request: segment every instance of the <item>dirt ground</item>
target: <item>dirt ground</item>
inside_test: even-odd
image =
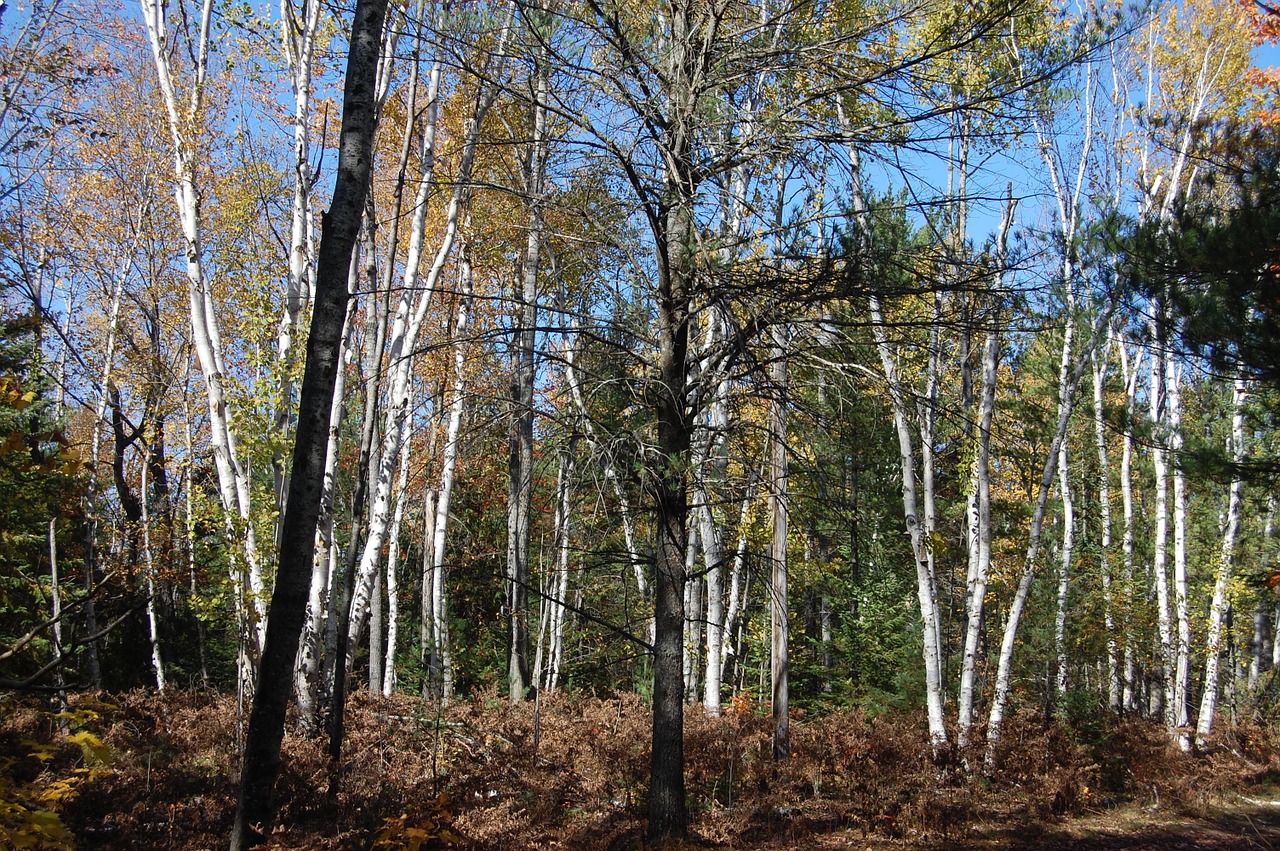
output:
[[[924,848],[953,848],[959,851],[1021,851],[1025,849],[1072,849],[1076,851],[1178,851],[1182,850],[1231,851],[1238,849],[1280,849],[1280,801],[1228,794],[1227,801],[1210,807],[1201,815],[1176,815],[1158,808],[1127,806],[1109,811],[1089,812],[1066,820],[1058,825],[1026,824],[1014,827],[977,824],[972,827],[974,836],[963,841],[925,844]]]

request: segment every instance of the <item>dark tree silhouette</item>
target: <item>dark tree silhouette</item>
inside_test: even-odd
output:
[[[298,420],[287,504],[283,522],[277,576],[267,622],[266,640],[246,739],[237,812],[230,845],[233,851],[257,845],[273,812],[272,790],[279,770],[286,709],[293,680],[292,675],[307,601],[322,486],[324,462],[342,330],[348,305],[348,270],[370,184],[373,138],[376,124],[375,79],[388,0],[357,0],[351,35],[344,94],[337,178],[331,207],[325,215],[318,258],[316,292],[299,403]]]

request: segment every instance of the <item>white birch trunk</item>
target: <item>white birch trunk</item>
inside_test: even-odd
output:
[[[170,60],[172,44],[169,33],[166,6],[158,0],[139,0],[149,37],[161,95],[164,102],[173,149],[176,204],[183,234],[193,343],[206,385],[213,456],[218,477],[219,493],[230,541],[243,541],[245,564],[231,567],[233,588],[238,598],[244,600],[240,637],[252,659],[260,654],[265,638],[265,591],[252,521],[248,475],[241,462],[237,437],[233,427],[224,388],[227,373],[210,283],[204,273],[200,197],[197,179],[197,141],[189,135],[202,112],[211,28],[213,0],[203,0],[196,39],[191,47],[194,59],[188,104],[180,104]]]
[[[1277,635],[1277,630],[1280,630],[1280,602],[1277,602],[1272,614],[1272,626],[1273,630],[1272,645],[1272,655],[1271,659],[1273,668],[1280,667],[1280,635]]]
[[[999,335],[994,326],[987,333],[983,356],[983,388],[978,411],[978,450],[974,473],[976,481],[976,557],[967,596],[966,629],[963,643],[961,676],[958,697],[958,742],[961,748],[968,747],[972,725],[977,658],[991,559],[990,441],[1000,355]]]
[[[987,750],[984,760],[987,771],[994,769],[995,755],[1000,739],[1004,711],[1011,685],[1012,658],[1021,616],[1028,600],[1034,579],[1047,503],[1057,470],[1061,445],[1065,439],[1077,388],[1102,328],[1110,321],[1110,310],[1106,310],[1096,321],[1092,334],[1072,368],[1072,358],[1074,331],[1073,317],[1066,323],[1059,377],[1059,395],[1057,407],[1057,423],[1038,488],[1037,499],[1031,522],[1023,571],[1006,621],[1000,649],[995,686],[987,727]],[[1071,300],[1071,291],[1068,287],[1069,304]]]
[[[695,452],[693,481],[694,511],[702,544],[706,574],[706,652],[704,661],[703,706],[712,716],[720,713],[724,626],[725,622],[723,532],[712,508],[709,487],[724,484],[726,465],[724,442],[729,422],[727,381],[714,377],[704,370],[702,380],[714,382],[713,396],[708,406],[706,427],[701,441],[701,452]],[[709,315],[706,350],[714,354],[722,341],[727,320],[717,308]]]
[[[57,535],[57,518],[50,518],[47,528],[47,537],[50,571],[50,614],[52,623],[51,634],[53,645],[54,658],[61,658],[63,653],[63,641],[62,618],[63,609],[58,558]],[[63,681],[61,671],[55,671],[54,676],[55,685],[62,685]]]
[[[441,700],[447,705],[453,698],[454,678],[448,629],[445,558],[450,504],[459,450],[460,431],[466,393],[465,344],[471,306],[473,279],[468,247],[464,244],[459,259],[459,281],[460,293],[454,330],[454,375],[434,525],[432,570],[434,585],[433,631],[441,666]]]
[[[1166,404],[1164,383],[1165,355],[1162,339],[1153,354],[1150,372],[1150,417],[1158,432],[1150,450],[1154,471],[1155,509],[1153,540],[1152,572],[1156,587],[1157,629],[1161,667],[1164,721],[1171,734],[1176,726],[1174,707],[1175,664],[1167,567],[1168,525],[1168,470],[1164,443],[1165,437],[1160,428],[1165,419],[1164,410]]]
[[[408,478],[412,452],[412,415],[407,419],[408,429],[401,454],[396,493],[396,503],[389,538],[385,583],[387,611],[386,620],[386,642],[384,646],[384,668],[380,682],[383,696],[390,696],[395,693],[397,686],[396,663],[396,650],[398,642],[399,617],[398,576],[400,557],[400,535],[408,494]]]
[[[447,215],[445,234],[423,288],[419,292],[417,284],[422,259],[428,196],[434,169],[441,64],[436,60],[429,71],[428,91],[422,135],[421,172],[411,216],[411,229],[403,282],[390,339],[387,361],[390,365],[390,406],[385,418],[384,441],[376,468],[376,480],[370,494],[370,516],[367,535],[357,567],[348,628],[348,657],[344,664],[349,665],[364,625],[369,597],[391,516],[391,492],[409,411],[408,404],[417,335],[433,298],[438,279],[451,253],[456,236],[462,181],[455,185]],[[410,299],[416,292],[416,300],[411,309]]]
[[[1113,337],[1109,331],[1107,346],[1100,354],[1096,349],[1092,358],[1094,414],[1094,432],[1098,463],[1098,486],[1100,521],[1100,544],[1099,559],[1103,590],[1104,624],[1107,659],[1108,706],[1117,713],[1122,708],[1119,651],[1116,630],[1114,588],[1110,555],[1112,544],[1112,518],[1110,472],[1106,438],[1104,395],[1108,356]]]
[[[935,585],[930,567],[929,544],[922,531],[917,507],[916,456],[908,414],[908,404],[904,388],[898,375],[893,348],[888,340],[883,312],[878,296],[872,295],[869,301],[873,335],[894,414],[894,423],[898,441],[904,518],[917,575],[917,593],[922,625],[922,651],[926,674],[926,696],[931,744],[935,750],[946,744],[947,738],[944,715],[940,649],[940,628]],[[866,200],[862,190],[859,154],[855,145],[849,143],[848,150],[852,185],[851,196],[853,215],[862,249],[869,247],[870,229]]]
[[[1219,690],[1219,676],[1223,621],[1227,604],[1226,595],[1233,568],[1236,537],[1239,530],[1243,485],[1239,467],[1244,460],[1244,405],[1247,395],[1245,380],[1237,375],[1233,385],[1232,428],[1228,448],[1236,469],[1230,486],[1225,528],[1223,533],[1219,565],[1209,610],[1209,626],[1206,641],[1206,655],[1204,689],[1200,705],[1196,733],[1196,742],[1202,746],[1212,730]]]
[[[720,711],[726,622],[724,575],[725,548],[723,530],[715,515],[707,492],[711,485],[724,485],[727,466],[725,450],[729,424],[729,383],[723,374],[722,348],[729,331],[730,317],[721,306],[712,306],[708,313],[707,343],[701,379],[714,385],[707,413],[707,457],[695,469],[693,481],[696,516],[700,526],[706,572],[706,650],[703,686],[703,706],[709,714],[718,715]],[[722,235],[726,242],[720,258],[728,266],[735,260],[742,237],[747,186],[747,174],[744,166],[734,170],[726,197],[722,205]],[[754,99],[750,99],[741,129],[742,134],[749,137],[754,131]]]
[[[731,637],[742,620],[741,616],[745,603],[745,594],[743,588],[743,576],[745,571],[751,508],[755,501],[760,478],[755,478],[748,488],[740,506],[738,526],[738,538],[731,565],[728,590],[728,601],[725,611],[725,624],[724,635]],[[734,651],[734,642],[730,640],[722,641],[720,668],[722,674],[728,663],[728,658]]]
[[[966,599],[966,619],[961,651],[961,672],[958,696],[958,743],[962,749],[968,746],[972,727],[977,660],[991,561],[992,530],[991,525],[990,464],[991,439],[1001,348],[998,326],[1000,311],[995,310],[989,318],[982,359],[982,390],[979,399],[977,422],[978,449],[972,474],[973,497],[970,501],[971,554]],[[994,261],[997,267],[994,298],[1003,299],[1007,240],[1016,209],[1010,185],[1009,197],[996,239]]]
[[[310,157],[310,135],[313,57],[322,4],[316,0],[304,0],[300,15],[294,7],[293,0],[280,0],[280,16],[283,48],[289,70],[294,101],[293,188],[291,209],[288,266],[285,289],[284,308],[277,334],[277,410],[275,427],[279,438],[286,438],[294,406],[293,366],[294,358],[294,340],[300,312],[310,300],[314,267],[314,249],[310,202],[313,179]],[[285,508],[289,472],[283,450],[277,450],[274,460],[277,519],[276,531],[277,545]]]
[[[1275,551],[1273,546],[1277,505],[1277,500],[1274,494],[1269,494],[1267,498],[1267,508],[1266,519],[1264,523],[1262,565],[1265,570],[1274,572]],[[1273,669],[1280,661],[1276,657],[1280,652],[1280,641],[1276,640],[1275,631],[1280,620],[1273,609],[1270,616],[1268,638],[1271,642],[1271,655],[1267,655],[1263,646],[1259,651],[1263,658],[1259,663],[1260,673],[1263,666],[1268,662]],[[1264,599],[1259,602],[1260,608],[1266,604]],[[1280,610],[1280,603],[1277,603],[1275,608]]]
[[[151,525],[149,480],[151,445],[148,436],[143,434],[143,454],[141,467],[140,496],[142,532],[143,540],[142,544],[147,593],[146,609],[151,656],[157,691],[163,693],[166,689],[166,678],[161,651],[159,619],[156,604],[156,573],[151,540]]]
[[[1068,686],[1068,661],[1066,641],[1067,610],[1071,561],[1073,551],[1075,522],[1073,497],[1068,472],[1068,455],[1067,441],[1063,440],[1059,448],[1058,476],[1062,510],[1063,532],[1059,565],[1056,614],[1055,621],[1055,647],[1057,659],[1056,693],[1059,701],[1064,700]]]
[[[921,486],[926,563],[929,577],[929,586],[933,596],[932,607],[938,614],[939,623],[934,635],[939,668],[940,689],[945,658],[941,620],[941,610],[938,603],[938,586],[933,543],[936,531],[935,468],[935,430],[937,414],[939,373],[941,356],[940,341],[942,318],[942,293],[934,293],[933,319],[929,331],[928,353],[924,394],[919,406],[918,417],[920,426]]]
[[[1190,750],[1190,662],[1191,640],[1187,579],[1186,508],[1186,485],[1182,459],[1183,439],[1181,421],[1181,368],[1171,352],[1166,349],[1165,358],[1169,450],[1173,469],[1174,581],[1174,599],[1177,628],[1176,658],[1174,690],[1174,722],[1179,731],[1178,740],[1183,750]]]
[[[936,751],[946,744],[947,737],[943,712],[939,615],[936,605],[936,592],[929,566],[928,543],[923,536],[918,518],[915,473],[915,451],[907,415],[907,401],[897,371],[893,350],[888,340],[883,313],[878,296],[872,295],[869,301],[873,334],[894,413],[894,422],[898,440],[904,519],[909,538],[917,575],[917,593],[922,625],[922,651],[926,674],[926,696],[931,744]],[[863,248],[869,247],[870,229],[866,200],[862,190],[859,154],[855,145],[848,144],[852,186],[851,197],[854,219]]]
[[[915,465],[915,450],[908,420],[906,396],[898,375],[894,355],[887,337],[885,321],[878,296],[870,297],[870,310],[874,337],[894,414],[894,423],[898,441],[904,520],[909,537],[917,576],[917,595],[921,613],[923,658],[926,672],[926,694],[931,744],[936,750],[946,744],[947,738],[943,709],[938,611],[936,605],[936,592],[929,568],[928,545],[918,519]]]
[[[423,153],[424,168],[416,199],[403,288],[393,325],[388,358],[392,366],[389,409],[386,416],[385,438],[373,493],[368,534],[357,572],[348,633],[348,667],[363,627],[374,574],[390,521],[392,485],[407,427],[409,393],[418,336],[440,278],[457,242],[460,215],[468,192],[481,125],[499,90],[497,85],[486,86],[478,96],[473,113],[466,121],[456,180],[445,215],[445,230],[431,266],[420,286],[417,279],[422,255],[427,197],[434,154],[436,116],[438,109],[440,66],[438,61],[432,66]],[[495,55],[501,56],[511,27],[511,18],[509,13]],[[409,297],[416,291],[417,299],[411,311]]]
[[[310,144],[312,78],[315,41],[323,5],[315,0],[304,0],[300,14],[292,0],[280,0],[280,22],[284,52],[288,64],[294,100],[293,129],[293,194],[291,207],[288,270],[285,298],[285,310],[282,316],[277,340],[279,364],[283,367],[290,362],[299,314],[310,300],[313,253],[310,200],[313,183]]]
[[[1122,379],[1125,387],[1125,414],[1122,438],[1120,474],[1123,520],[1122,542],[1123,578],[1126,610],[1131,611],[1135,601],[1134,562],[1135,533],[1132,465],[1137,388],[1140,379],[1143,350],[1138,348],[1136,357],[1131,367],[1126,343],[1121,338],[1119,348]],[[1137,670],[1135,638],[1130,628],[1125,628],[1124,677],[1122,696],[1122,705],[1126,711],[1135,710],[1137,701],[1136,684]],[[1132,626],[1130,618],[1126,623],[1126,627]]]
[[[558,474],[555,522],[556,550],[553,595],[550,608],[550,660],[547,682],[548,691],[556,691],[564,664],[564,638],[570,573],[572,488],[571,484],[574,466],[572,454],[573,448],[571,444],[561,455]]]

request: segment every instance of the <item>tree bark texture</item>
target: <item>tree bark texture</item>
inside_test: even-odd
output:
[[[308,596],[334,388],[348,298],[348,270],[370,184],[373,139],[376,122],[374,86],[387,7],[387,0],[357,0],[345,81],[337,179],[330,209],[324,219],[318,263],[316,294],[299,405],[298,424],[276,582],[268,617],[264,650],[246,738],[237,809],[230,844],[232,851],[249,847],[261,840],[273,814],[273,787],[280,768],[280,750],[294,664]]]

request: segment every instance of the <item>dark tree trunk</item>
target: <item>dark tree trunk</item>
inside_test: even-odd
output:
[[[112,464],[113,478],[120,504],[126,520],[131,526],[141,522],[142,514],[141,502],[128,483],[125,472],[125,454],[130,446],[141,436],[141,428],[131,428],[131,433],[125,434],[128,424],[123,412],[119,390],[114,386],[109,387],[113,442],[113,457]],[[132,542],[132,532],[130,538]]]
[[[787,547],[788,533],[788,462],[786,442],[787,423],[786,394],[788,380],[784,328],[775,328],[773,362],[771,369],[774,396],[770,406],[771,473],[770,509],[773,527],[771,585],[771,675],[772,713],[774,725],[772,751],[774,760],[788,759],[790,755],[789,722],[789,631]]]
[[[681,838],[688,830],[683,771],[683,718],[684,696],[683,655],[685,560],[687,541],[687,487],[684,466],[689,454],[690,430],[683,403],[688,330],[684,307],[671,304],[660,298],[660,320],[663,327],[661,362],[662,385],[658,392],[658,464],[653,483],[658,538],[656,552],[653,724],[649,805],[649,834],[652,839]]]
[[[669,175],[667,193],[672,205],[656,217],[658,254],[659,385],[654,390],[657,425],[657,469],[651,474],[656,515],[654,673],[653,720],[648,833],[655,840],[683,838],[687,831],[687,808],[685,799],[683,739],[684,675],[683,664],[685,564],[688,510],[687,477],[691,440],[691,415],[686,409],[690,294],[693,274],[691,205],[696,185],[688,171]],[[670,148],[686,155],[675,162],[687,166],[688,142],[677,136]]]
[[[375,78],[388,0],[357,0],[351,35],[344,95],[337,178],[330,211],[324,216],[317,271],[316,291],[298,412],[298,420],[276,581],[267,623],[266,640],[246,738],[238,804],[230,845],[234,851],[260,843],[273,812],[273,786],[278,775],[286,709],[293,681],[292,674],[308,597],[330,416],[348,294],[348,270],[369,186],[375,125]]]

